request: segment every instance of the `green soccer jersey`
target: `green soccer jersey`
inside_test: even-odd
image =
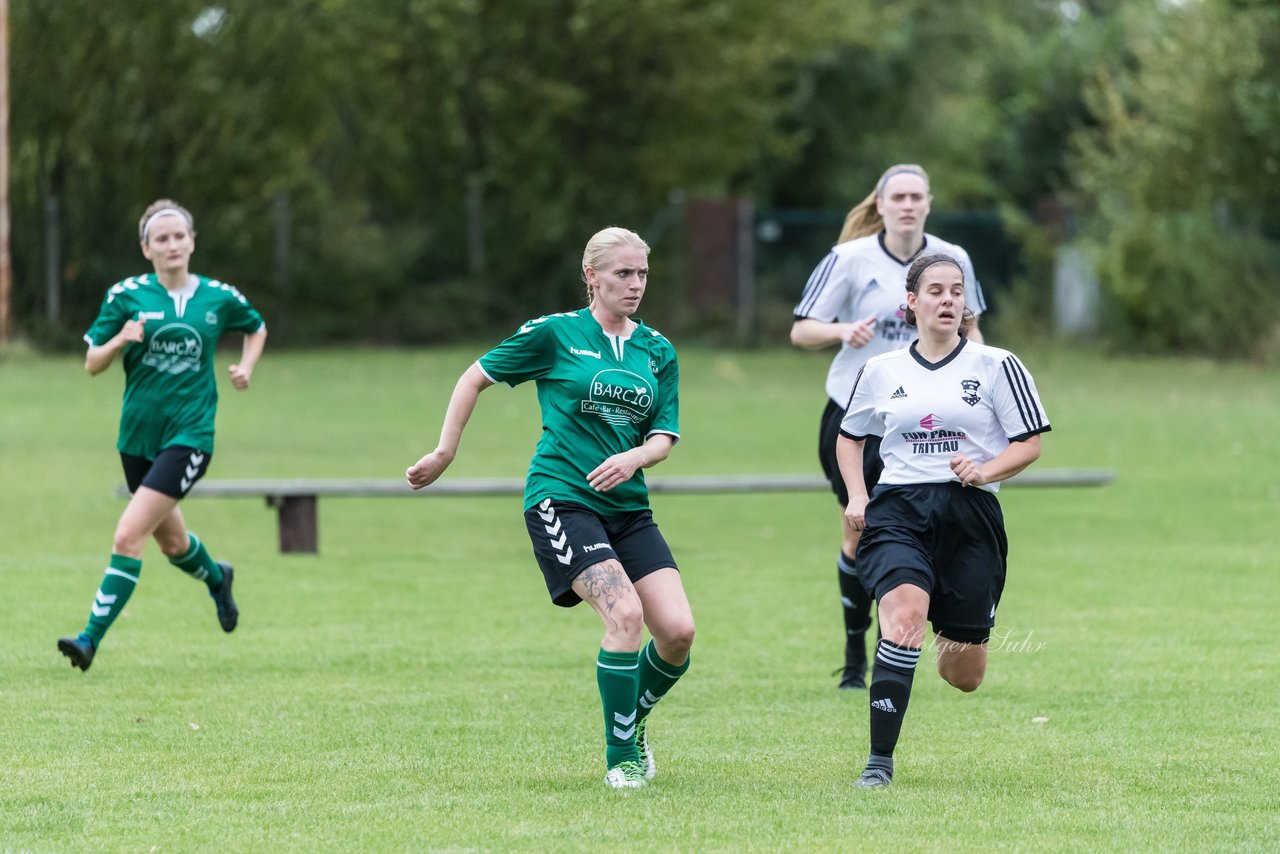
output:
[[[514,386],[529,380],[536,381],[543,428],[526,480],[524,507],[526,511],[545,498],[576,502],[606,516],[647,509],[649,499],[642,471],[608,492],[595,492],[588,483],[587,474],[612,455],[638,447],[652,434],[665,433],[678,441],[678,363],[673,345],[658,332],[640,322],[627,339],[607,334],[586,307],[576,312],[554,314],[526,322],[516,333],[480,358],[479,365],[489,380]]]
[[[235,287],[206,277],[193,276],[194,283],[176,291],[168,291],[152,273],[123,280],[109,288],[98,316],[83,338],[92,346],[100,346],[116,335],[128,320],[144,320],[144,341],[127,344],[122,353],[126,379],[117,448],[123,453],[154,459],[163,448],[180,444],[212,453],[214,445],[214,424],[218,395],[213,364],[217,341],[225,331],[256,332],[264,325],[261,316]]]

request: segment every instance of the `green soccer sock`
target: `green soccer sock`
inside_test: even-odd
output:
[[[142,563],[141,560],[116,554],[112,554],[99,589],[91,606],[91,614],[83,633],[93,641],[95,647],[99,646],[105,634],[124,607],[138,582]]]
[[[669,691],[689,668],[691,657],[687,657],[681,665],[673,665],[667,662],[658,655],[654,641],[651,639],[640,653],[638,672],[638,709],[639,719],[643,720],[649,713],[657,702]]]
[[[607,766],[612,768],[625,761],[640,761],[635,739],[637,716],[637,673],[639,652],[612,652],[601,649],[597,661],[597,680],[602,702],[604,716]]]
[[[169,557],[170,563],[194,578],[205,582],[210,589],[215,589],[221,586],[223,579],[222,570],[212,558],[204,545],[194,533],[189,532],[189,548],[186,554],[178,557]]]

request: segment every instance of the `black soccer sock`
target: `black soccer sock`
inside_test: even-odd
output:
[[[865,633],[870,625],[870,614],[872,599],[858,578],[853,559],[841,553],[837,562],[847,646],[861,648],[860,660],[865,664]]]
[[[870,751],[872,758],[886,759],[892,756],[897,743],[910,696],[914,673],[921,650],[898,645],[884,638],[878,642],[870,689]]]

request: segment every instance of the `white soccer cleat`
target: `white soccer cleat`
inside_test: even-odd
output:
[[[635,761],[625,761],[607,771],[604,782],[610,787],[616,789],[633,789],[643,787],[647,782],[643,763]]]
[[[646,731],[647,717],[640,721],[636,728],[636,739],[637,747],[641,757],[641,763],[644,767],[645,780],[652,781],[656,775],[656,765],[651,748],[647,742]]]

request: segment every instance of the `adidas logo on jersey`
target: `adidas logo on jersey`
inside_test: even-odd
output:
[[[872,702],[871,707],[889,713],[896,713],[898,711],[889,698],[884,698]]]
[[[895,399],[907,398],[908,396],[903,387],[899,386],[895,392],[890,396],[890,400]]]

